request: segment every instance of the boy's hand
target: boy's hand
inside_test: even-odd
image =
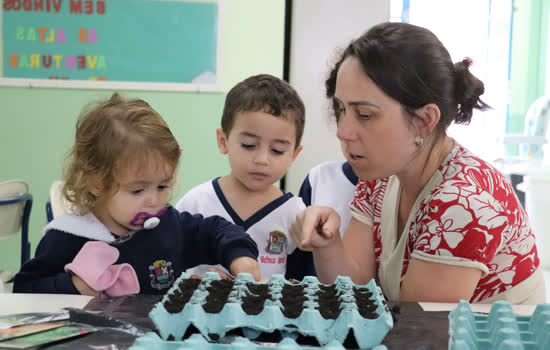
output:
[[[230,275],[223,271],[215,267],[211,267],[207,270],[210,272],[215,272],[219,274],[223,281],[224,280],[233,280],[234,278],[234,276]]]
[[[250,273],[256,281],[260,281],[260,268],[258,263],[256,260],[249,257],[243,257],[239,257],[235,259],[231,262],[230,269],[231,274],[235,276],[242,272]]]
[[[87,295],[95,297],[99,296],[102,293],[93,289],[81,278],[77,275],[72,275],[72,281],[74,285],[81,295]]]

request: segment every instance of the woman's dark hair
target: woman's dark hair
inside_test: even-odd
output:
[[[343,52],[330,72],[325,84],[327,98],[334,98],[337,74],[342,63],[349,56],[357,58],[365,72],[375,84],[389,96],[400,103],[411,116],[415,116],[415,110],[429,103],[435,103],[441,111],[441,119],[437,126],[438,130],[444,134],[446,129],[453,121],[462,124],[469,124],[474,108],[483,110],[491,108],[479,98],[484,92],[484,84],[468,70],[473,60],[466,58],[454,65],[447,50],[435,35],[427,29],[406,23],[386,22],[373,27],[357,39],[353,40]]]

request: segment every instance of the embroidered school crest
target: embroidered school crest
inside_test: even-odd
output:
[[[270,232],[267,245],[265,249],[267,253],[268,252],[274,254],[281,254],[281,253],[286,242],[286,237],[284,233],[280,231],[276,230],[271,232]]]
[[[174,280],[174,273],[172,267],[172,263],[164,260],[158,260],[153,263],[153,265],[149,266],[151,282],[152,287],[159,290],[167,288],[173,284]]]

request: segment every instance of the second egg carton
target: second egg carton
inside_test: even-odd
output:
[[[493,303],[489,314],[473,313],[469,303],[461,300],[456,309],[449,313],[449,350],[486,350],[490,349],[507,350],[537,350],[550,349],[550,304],[540,304],[536,306],[534,313],[530,316],[516,315],[508,301],[497,301]]]

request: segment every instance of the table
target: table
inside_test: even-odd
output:
[[[46,349],[64,350],[75,349],[100,349],[104,348],[109,350],[128,349],[134,342],[136,338],[155,328],[148,316],[149,311],[163,296],[143,295],[137,295],[103,299],[74,295],[11,294],[0,294],[0,315],[6,314],[5,310],[20,312],[37,311],[56,311],[61,307],[69,307],[71,320],[75,322],[85,323],[100,328],[97,332],[44,347]],[[394,326],[387,335],[383,342],[390,350],[401,349],[415,350],[446,349],[448,345],[448,311],[427,311],[423,309],[438,310],[452,310],[455,304],[422,303],[406,302],[387,302],[394,316]],[[526,314],[535,309],[533,305],[514,307],[515,311]],[[489,311],[489,305],[472,305],[473,311]]]
[[[133,343],[136,337],[155,328],[147,315],[156,302],[160,300],[162,296],[138,295],[132,296],[104,299],[93,299],[86,306],[83,311],[72,310],[71,315],[72,320],[104,328],[99,331],[89,335],[49,347],[47,349],[63,350],[74,349],[97,349],[110,344],[117,344],[108,349],[128,349]],[[410,350],[419,349],[425,350],[434,349],[446,349],[448,341],[448,311],[425,312],[418,303],[390,303],[389,307],[394,311],[394,326],[385,338],[383,343],[390,349],[406,349]]]
[[[4,315],[20,313],[37,312],[55,312],[65,307],[84,308],[94,297],[82,295],[48,294],[36,294],[14,293],[0,293],[0,315]]]

